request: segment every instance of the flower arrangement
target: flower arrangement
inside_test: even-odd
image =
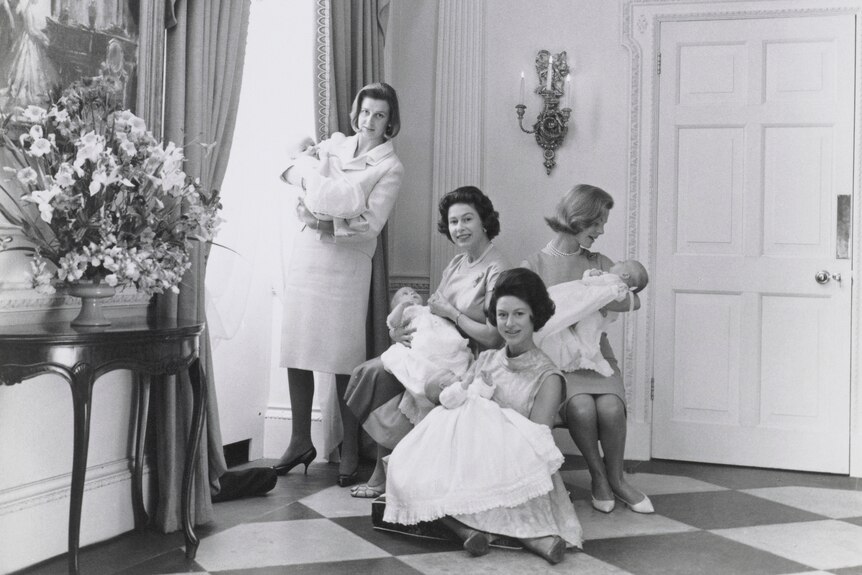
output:
[[[54,293],[56,283],[74,284],[86,281],[122,287],[133,286],[147,294],[179,291],[177,286],[190,264],[192,241],[212,241],[222,220],[217,213],[221,207],[218,191],[206,191],[183,171],[184,153],[171,142],[161,143],[147,130],[144,120],[127,110],[111,109],[112,92],[116,89],[110,78],[99,77],[71,85],[49,110],[32,105],[3,120],[0,136],[0,159],[4,166],[0,181],[0,212],[10,224],[18,227],[32,246],[12,246],[12,237],[0,238],[0,249],[32,251],[31,269],[33,286],[41,293]]]

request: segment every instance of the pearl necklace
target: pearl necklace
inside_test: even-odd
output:
[[[564,257],[571,256],[579,254],[581,250],[580,246],[573,252],[570,253],[561,251],[553,245],[553,240],[547,244],[546,249],[549,254],[558,257]]]

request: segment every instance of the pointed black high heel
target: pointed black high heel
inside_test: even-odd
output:
[[[299,456],[293,459],[292,461],[274,466],[278,477],[286,474],[295,467],[300,464],[305,464],[305,474],[307,474],[307,469],[311,462],[315,459],[317,454],[316,449],[312,446],[311,448]]]

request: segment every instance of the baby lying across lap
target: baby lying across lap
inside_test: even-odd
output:
[[[391,303],[391,312],[387,319],[389,327],[405,325],[415,328],[410,347],[397,343],[392,345],[381,356],[384,368],[395,376],[405,387],[405,392],[398,407],[413,424],[417,423],[434,407],[439,390],[457,379],[467,371],[472,359],[472,354],[467,341],[459,332],[452,322],[431,313],[430,308],[423,304],[422,298],[412,287],[406,286],[396,291]],[[426,389],[433,395],[429,399]]]
[[[600,351],[600,337],[616,319],[618,314],[614,312],[601,312],[602,308],[612,301],[621,301],[642,290],[648,284],[648,273],[641,263],[632,259],[616,263],[606,272],[596,269],[587,270],[581,279],[554,285],[547,290],[555,303],[557,312],[535,336],[536,343],[555,363],[564,372],[586,369],[591,369],[605,376],[613,375],[613,370]]]

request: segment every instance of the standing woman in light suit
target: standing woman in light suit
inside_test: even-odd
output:
[[[311,418],[314,389],[313,371],[334,373],[341,415],[345,423],[345,444],[356,443],[354,416],[343,399],[351,371],[366,359],[366,324],[373,255],[377,246],[377,239],[391,212],[401,185],[403,168],[391,141],[400,131],[400,116],[396,91],[385,82],[364,86],[355,97],[350,115],[354,135],[327,147],[328,163],[339,168],[322,172],[309,163],[293,160],[282,175],[283,180],[313,192],[312,186],[325,186],[328,194],[343,188],[345,194],[355,194],[358,187],[365,194],[365,211],[350,220],[336,222],[318,219],[300,198],[295,211],[303,226],[286,261],[281,365],[287,368],[292,412],[292,431],[289,444],[276,467],[280,476],[300,464],[309,465],[317,455],[311,439]],[[346,486],[356,481],[356,449],[348,449],[349,457],[341,459],[339,485]]]

